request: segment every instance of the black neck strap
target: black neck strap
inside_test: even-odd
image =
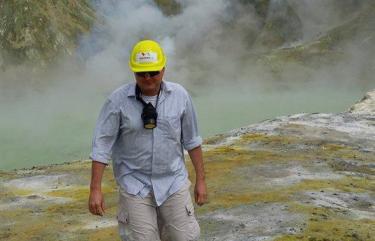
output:
[[[137,84],[135,88],[136,99],[142,103],[144,107],[145,106],[148,105],[141,97],[141,90]],[[155,109],[157,108],[159,97],[162,87],[162,84],[160,84],[160,86],[157,96],[155,107]]]

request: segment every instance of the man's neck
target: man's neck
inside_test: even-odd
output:
[[[144,96],[154,96],[158,95],[161,87],[161,84],[160,84],[157,89],[150,91],[142,91],[141,89],[141,94]]]

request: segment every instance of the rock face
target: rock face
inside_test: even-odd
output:
[[[349,112],[351,113],[360,114],[368,114],[375,115],[375,90],[372,90],[365,95],[362,100],[361,100],[350,108]]]
[[[255,240],[372,240],[375,235],[374,227],[375,223],[375,121],[373,92],[369,92],[363,100],[352,107],[350,111],[338,114],[308,113],[280,117],[244,127],[206,139],[204,146],[204,154],[209,197],[209,203],[201,207],[196,207],[196,213],[201,225],[201,240]],[[33,168],[0,173],[0,240],[119,240],[116,226],[117,188],[110,168],[105,172],[103,187],[107,209],[104,217],[96,217],[89,215],[87,209],[88,187],[91,163],[87,161],[80,161],[67,164]],[[191,179],[195,180],[192,165],[187,162]]]
[[[91,32],[91,27],[96,18],[95,6],[101,2],[113,3],[115,7],[118,0],[109,1],[95,0],[38,1],[34,0],[27,1],[0,1],[0,64],[4,69],[7,65],[24,63],[44,65],[54,61],[61,54],[69,55],[75,52],[79,38],[84,33]],[[335,50],[331,46],[336,46],[338,42],[350,41],[353,37],[366,32],[363,36],[358,37],[372,47],[374,40],[374,32],[372,27],[374,22],[373,12],[375,6],[373,1],[367,0],[358,1],[354,0],[331,0],[330,3],[336,3],[338,15],[350,16],[356,13],[354,18],[337,26],[326,33],[324,33],[299,45],[300,48],[294,48],[297,42],[303,38],[303,24],[296,10],[297,1],[275,0],[236,0],[228,2],[228,9],[239,4],[239,8],[245,8],[254,9],[259,27],[256,31],[248,26],[254,25],[251,17],[246,21],[230,22],[222,26],[224,32],[234,27],[241,29],[249,35],[246,40],[254,50],[262,49],[262,56],[276,55],[283,63],[286,54],[290,59],[304,62],[315,57],[315,52],[340,55],[341,47]],[[180,14],[183,10],[184,5],[181,1],[171,0],[154,0],[155,4],[159,7],[164,14],[168,16]],[[281,47],[283,51],[274,53]],[[301,52],[301,48],[309,50]],[[363,10],[358,6],[364,6]],[[223,16],[223,22],[227,21]],[[333,61],[329,57],[328,62]]]
[[[154,1],[157,5],[162,11],[164,14],[169,16],[178,14],[182,11],[180,2],[173,0],[154,0]]]
[[[26,64],[47,67],[59,57],[65,55],[69,56],[75,53],[78,45],[79,39],[83,34],[91,31],[91,27],[96,19],[96,13],[94,7],[97,0],[81,0],[49,1],[30,0],[26,1],[0,1],[0,67],[5,68],[10,65]],[[165,15],[172,15],[177,14],[181,11],[181,7],[179,3],[173,0],[155,0],[155,2]]]
[[[95,18],[95,12],[90,6],[90,1],[86,0],[48,1],[28,0],[30,1],[0,1],[0,14],[1,18],[0,25],[0,60],[0,65],[7,65],[24,63],[46,65],[55,60],[58,55],[65,54],[69,55],[74,52],[78,41],[78,37],[83,33],[88,32]]]

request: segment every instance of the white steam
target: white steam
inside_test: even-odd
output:
[[[152,0],[103,1],[96,1],[99,22],[94,26],[92,33],[82,37],[76,58],[63,59],[57,67],[41,74],[22,66],[12,67],[2,71],[0,78],[0,138],[1,168],[7,168],[87,158],[96,117],[105,97],[118,86],[133,81],[133,76],[128,67],[129,52],[134,44],[141,39],[153,39],[160,42],[168,57],[165,80],[182,83],[194,96],[203,136],[211,135],[267,118],[290,113],[321,111],[339,111],[346,108],[370,88],[375,87],[374,52],[373,47],[364,49],[355,41],[346,44],[343,62],[322,64],[317,67],[295,61],[272,61],[282,49],[258,49],[256,44],[264,26],[262,18],[251,4],[240,4],[240,0],[180,0],[182,13],[166,17]],[[269,14],[276,13],[288,3],[301,20],[302,28],[301,42],[307,46],[333,27],[341,25],[343,16],[337,13],[337,1],[279,0],[271,2]],[[284,46],[293,46],[292,42]]]

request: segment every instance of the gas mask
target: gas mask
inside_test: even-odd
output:
[[[141,116],[143,123],[144,128],[147,129],[152,129],[156,128],[157,124],[157,116],[158,116],[156,108],[157,108],[158,101],[161,88],[160,88],[158,93],[155,107],[150,103],[146,103],[141,97],[140,95],[141,93],[140,89],[137,84],[136,87],[136,99],[142,103],[143,104],[143,108]]]

